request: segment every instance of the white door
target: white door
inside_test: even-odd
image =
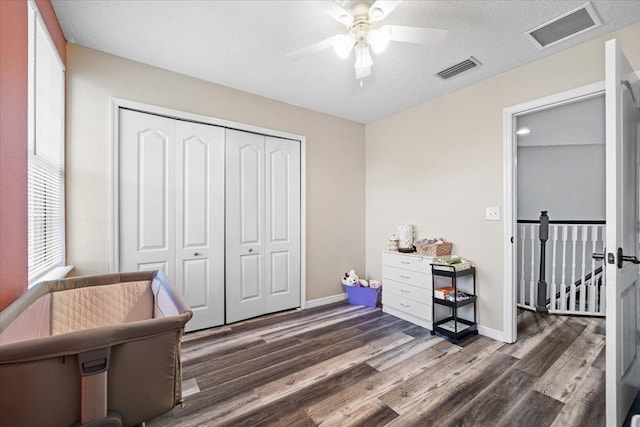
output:
[[[266,313],[266,301],[264,277],[265,239],[264,225],[265,221],[264,168],[265,136],[256,134],[233,130],[226,130],[226,299],[227,305],[226,316],[227,324]]]
[[[174,286],[180,289],[195,315],[186,326],[187,331],[196,330],[224,324],[224,154],[225,128],[183,121],[176,121],[176,204],[176,230],[175,271]]]
[[[617,46],[615,39],[606,43],[606,212],[607,281],[606,336],[606,414],[608,426],[621,426],[639,389],[640,368],[637,337],[638,321],[637,315],[639,268],[633,261],[638,255],[638,160],[636,128],[638,122],[637,97],[637,79],[624,55]]]
[[[174,279],[174,231],[175,225],[174,202],[174,186],[170,179],[173,174],[175,142],[175,124],[173,120],[153,115],[121,109],[119,113],[119,250],[119,266],[121,271],[162,270],[170,279]]]
[[[300,307],[300,268],[300,142],[227,129],[226,146],[226,278],[227,324],[267,313]]]
[[[265,148],[265,166],[266,178],[265,182],[266,220],[266,247],[265,258],[266,312],[270,313],[300,306],[300,146],[298,142],[267,136]]]
[[[224,324],[224,128],[192,123],[154,115],[121,109],[119,115],[119,271],[161,270],[180,291],[195,313],[185,328],[189,331]]]

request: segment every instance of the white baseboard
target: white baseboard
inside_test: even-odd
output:
[[[312,308],[337,302],[343,301],[348,299],[347,293],[341,293],[325,297],[307,301],[304,308]],[[503,332],[482,325],[478,325],[478,330],[479,334],[502,342],[506,342]],[[430,322],[429,325],[420,325],[429,329],[432,329]],[[389,314],[395,314],[394,312]]]
[[[307,301],[304,308],[312,308],[333,303],[343,301],[347,299],[348,297],[346,293],[342,293],[338,294],[325,297]]]
[[[506,342],[507,342],[505,338],[504,333],[501,331],[496,330],[482,325],[478,325],[478,332],[479,334],[499,341]]]

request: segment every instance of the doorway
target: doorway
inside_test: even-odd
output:
[[[604,270],[602,260],[593,259],[591,254],[603,252],[606,227],[605,216],[605,105],[604,93],[516,115],[516,212],[517,224],[514,242],[517,251],[516,270],[516,298],[518,307],[530,310],[542,309],[557,314],[605,316]],[[549,225],[540,225],[543,210],[548,218]]]
[[[571,286],[581,275],[584,283],[592,265],[589,257],[595,240],[597,249],[601,249],[604,233],[604,186],[598,181],[604,173],[604,139],[593,134],[602,136],[604,132],[604,81],[504,109],[505,137],[504,153],[505,177],[504,211],[505,261],[504,337],[507,342],[515,342],[517,338],[516,315],[516,304],[534,308],[537,301],[537,285],[540,263],[539,218],[542,210],[547,210],[559,222],[550,229],[555,248],[545,264],[548,272],[555,273],[556,288],[548,288],[547,294],[556,308],[579,307],[593,307],[586,292],[573,293],[575,299],[571,298]],[[589,123],[589,131],[582,132],[585,122],[584,113],[594,117]],[[576,205],[589,205],[588,212],[577,213]],[[601,277],[594,277],[592,283],[597,284]],[[598,186],[594,194],[590,195],[593,186]],[[588,176],[589,169],[598,169]],[[574,274],[578,278],[570,282]],[[582,177],[579,181],[576,174]]]

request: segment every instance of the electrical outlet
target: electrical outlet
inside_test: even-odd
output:
[[[501,216],[501,211],[500,207],[488,207],[486,208],[486,212],[485,219],[488,221],[499,221]]]

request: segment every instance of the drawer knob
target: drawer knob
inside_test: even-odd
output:
[[[410,293],[410,291],[403,289],[401,289],[401,292],[406,293]]]
[[[399,277],[406,279],[410,279],[410,276],[399,275],[401,276]]]
[[[405,261],[401,261],[402,264],[410,264],[410,262]]]
[[[407,304],[400,303],[401,306],[408,308],[411,306],[409,305],[405,305]]]

